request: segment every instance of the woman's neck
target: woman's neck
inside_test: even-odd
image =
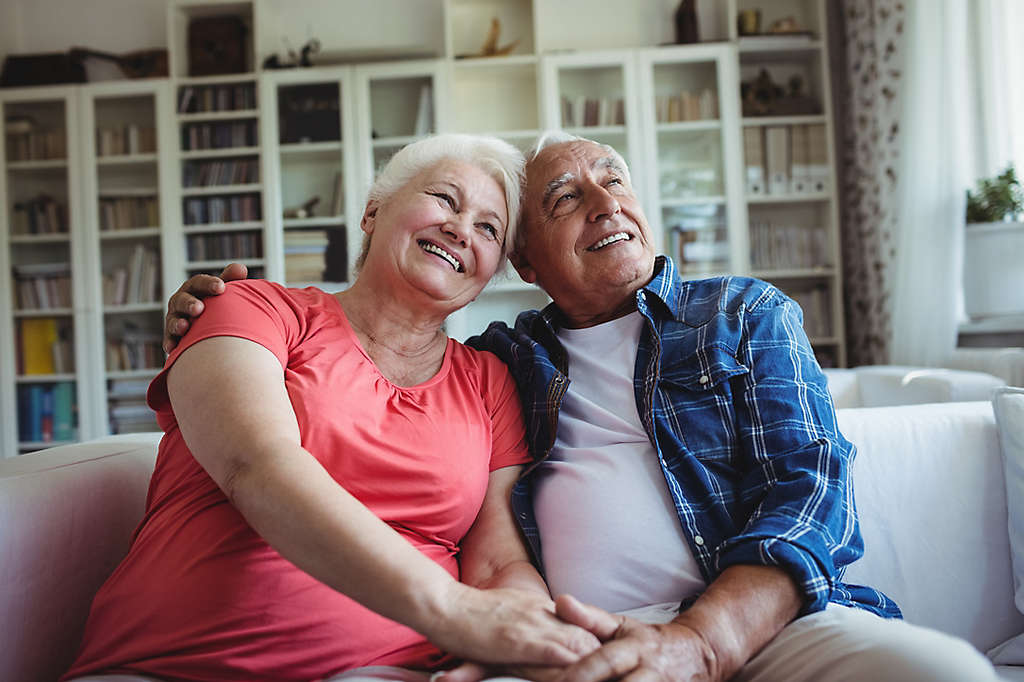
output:
[[[436,374],[443,362],[447,339],[441,326],[445,318],[411,309],[376,293],[371,295],[357,284],[350,288],[336,294],[350,324],[364,349],[381,373],[393,383],[404,386],[422,383]]]

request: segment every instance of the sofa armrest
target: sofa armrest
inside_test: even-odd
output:
[[[0,680],[37,682],[56,679],[71,663],[76,654],[93,595],[126,553],[134,529],[141,519],[160,435],[156,433],[116,437],[99,441],[59,447],[0,461],[0,633]]]
[[[847,569],[845,581],[877,587],[900,604],[908,621],[962,636],[983,651],[1024,630],[1024,617],[1014,608],[1004,477],[994,417],[988,401],[838,410],[837,415],[841,432],[859,448],[853,467],[856,500],[865,547],[865,556]]]

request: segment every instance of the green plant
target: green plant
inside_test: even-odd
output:
[[[966,219],[968,223],[984,223],[1018,219],[1024,211],[1024,189],[1016,176],[1014,165],[1010,164],[1004,172],[992,178],[979,179],[975,193],[967,191]]]

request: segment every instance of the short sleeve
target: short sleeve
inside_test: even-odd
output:
[[[288,290],[276,284],[262,280],[228,282],[224,294],[204,299],[204,312],[192,321],[190,329],[168,357],[163,369],[151,383],[147,393],[147,404],[158,413],[169,407],[166,383],[167,373],[181,354],[200,341],[217,336],[230,336],[251,340],[272,351],[284,368],[287,364],[290,345],[300,335],[301,321],[301,308],[288,294]]]
[[[484,397],[492,425],[492,451],[490,463],[490,472],[504,467],[520,465],[529,462],[531,458],[526,444],[523,414],[516,387],[507,367],[494,355],[482,350],[480,354],[485,370]]]

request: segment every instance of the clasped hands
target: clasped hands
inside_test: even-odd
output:
[[[554,602],[555,614],[564,623],[573,625],[592,634],[593,638],[576,639],[568,648],[574,651],[573,658],[560,665],[492,665],[468,662],[437,676],[435,682],[474,682],[501,675],[507,675],[543,682],[595,682],[607,680],[679,682],[683,681],[706,682],[719,680],[717,661],[712,647],[696,629],[688,626],[680,619],[667,624],[649,625],[624,616],[614,615],[596,607],[583,604],[571,596],[563,595]],[[456,650],[464,647],[447,647]]]

